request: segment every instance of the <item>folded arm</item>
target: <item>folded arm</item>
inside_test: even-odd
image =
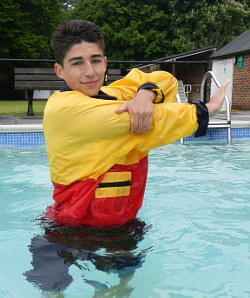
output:
[[[111,84],[106,88],[105,92],[114,90],[119,92],[118,96],[118,100],[125,100],[126,102],[115,111],[120,114],[126,111],[130,116],[130,134],[142,134],[148,132],[152,128],[153,114],[153,103],[160,103],[165,100],[169,102],[175,102],[177,90],[177,80],[170,74],[163,71],[158,71],[150,73],[145,73],[137,69],[134,69],[122,79]]]

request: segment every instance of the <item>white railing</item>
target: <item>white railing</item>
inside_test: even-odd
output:
[[[230,103],[228,98],[226,94],[224,99],[226,107],[226,119],[222,119],[218,121],[214,119],[210,119],[209,121],[208,128],[218,129],[225,128],[227,129],[227,140],[230,144],[232,139],[231,134],[231,122]],[[221,86],[218,80],[215,75],[212,71],[208,71],[203,77],[202,79],[200,91],[200,99],[203,103],[205,100],[205,88],[207,80],[210,76],[218,88]],[[185,139],[181,138],[180,140],[181,144],[183,144]],[[181,102],[179,97],[177,94],[177,102]]]
[[[222,128],[227,128],[227,139],[230,144],[231,140],[231,116],[230,109],[231,111],[230,102],[227,95],[225,95],[225,100],[224,98],[226,109],[226,119],[225,119],[218,121],[213,119],[209,121],[208,128],[213,128],[217,129]],[[214,73],[212,71],[208,71],[203,77],[201,84],[200,95],[200,100],[204,102],[205,98],[205,85],[208,78],[211,77],[214,82],[218,88],[221,86],[221,85],[218,80]]]

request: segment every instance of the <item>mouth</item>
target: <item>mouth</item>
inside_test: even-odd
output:
[[[88,87],[95,87],[97,84],[98,80],[94,80],[96,81],[91,81],[83,82],[82,84]]]

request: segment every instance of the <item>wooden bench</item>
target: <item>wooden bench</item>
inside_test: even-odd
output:
[[[121,73],[121,69],[108,69],[107,72],[107,80],[106,84],[109,85],[109,84],[122,78],[123,77]]]
[[[15,90],[27,90],[28,100],[28,108],[27,115],[32,116],[34,115],[33,108],[33,100],[34,90],[60,90],[65,82],[56,76],[53,68],[14,68],[15,76]]]
[[[28,108],[27,115],[32,116],[34,115],[33,108],[33,102],[34,90],[60,90],[65,82],[56,76],[53,68],[14,68],[15,76],[15,90],[27,90],[28,100]],[[107,84],[122,78],[121,71],[120,69],[108,69],[108,79]]]

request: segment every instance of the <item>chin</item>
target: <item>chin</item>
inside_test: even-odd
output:
[[[90,96],[94,96],[98,94],[99,90],[95,90],[97,91],[84,91],[86,92],[82,91],[82,93],[84,93],[86,95],[92,97]]]

